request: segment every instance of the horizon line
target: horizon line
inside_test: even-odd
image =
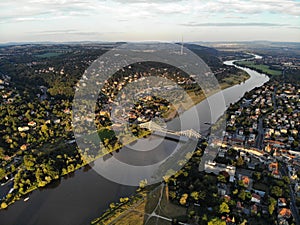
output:
[[[104,41],[99,40],[99,41],[94,40],[92,41],[87,40],[83,40],[81,41],[16,41],[4,42],[0,42],[0,45],[8,45],[29,44],[60,44],[81,43],[181,43],[180,41],[168,41],[154,40],[134,41],[126,41],[122,40],[118,41],[108,41],[102,40]],[[261,40],[245,40],[225,41],[227,40],[219,41],[202,41],[198,40],[200,41],[186,41],[182,43],[241,43],[258,42],[280,43],[300,43],[300,41],[281,41]]]

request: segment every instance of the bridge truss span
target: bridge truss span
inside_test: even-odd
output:
[[[139,124],[140,127],[143,128],[147,129],[151,131],[156,131],[163,132],[163,133],[175,135],[180,136],[185,136],[189,138],[194,138],[199,139],[203,136],[201,134],[193,129],[186,130],[180,131],[175,131],[167,129],[162,127],[156,123],[151,121],[147,122]]]

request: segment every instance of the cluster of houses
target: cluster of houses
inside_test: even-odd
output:
[[[262,60],[264,65],[272,65],[273,67],[277,67],[275,66],[278,65],[278,69],[286,68],[291,69],[299,70],[300,68],[300,63],[299,59],[295,57],[296,58],[291,57],[281,56],[272,57],[274,56],[266,56],[261,59],[260,60],[260,64]]]
[[[299,145],[300,109],[300,89],[299,89],[291,84],[278,84],[278,86],[267,84],[257,89],[252,95],[250,100],[245,99],[240,103],[240,107],[234,111],[230,113],[227,125],[229,128],[225,134],[225,141],[231,144],[244,145],[251,147],[263,148],[268,152],[280,150],[299,150]],[[257,139],[260,134],[264,135],[259,146],[257,142]],[[241,117],[243,122],[239,124]],[[230,129],[230,127],[234,127],[234,129]]]
[[[155,68],[153,67],[149,68],[149,72],[140,72],[132,66],[128,66],[119,71],[120,74],[112,79],[107,80],[103,82],[99,79],[100,73],[97,69],[91,69],[90,74],[82,76],[82,82],[78,82],[76,89],[83,87],[87,87],[87,82],[96,84],[106,96],[100,96],[99,101],[99,105],[101,105],[101,110],[99,110],[99,116],[105,117],[109,117],[113,108],[113,113],[118,116],[119,122],[122,122],[130,120],[136,120],[140,122],[145,122],[154,117],[159,116],[163,113],[159,110],[154,110],[167,103],[160,102],[156,104],[153,100],[151,96],[156,96],[162,99],[167,99],[173,103],[180,102],[180,100],[184,100],[182,94],[182,86],[191,85],[191,86],[196,85],[195,75],[186,76],[181,72],[171,68]],[[154,105],[154,109],[148,107],[147,106],[144,111],[141,107],[142,104],[136,105],[135,109],[133,109],[133,104],[136,104],[139,100],[144,101],[144,105],[151,101]]]
[[[0,103],[8,104],[13,103],[14,99],[16,96],[17,95],[13,89],[10,85],[10,82],[11,78],[9,76],[2,74],[2,77],[0,74],[0,95],[1,93],[0,99]]]
[[[250,202],[240,200],[236,202],[235,211],[243,215],[250,217],[254,215],[262,214],[269,215],[268,203],[265,202],[270,192],[270,187],[265,186],[264,190],[258,189],[257,180],[252,175],[259,170],[264,176],[270,176],[277,180],[281,180],[283,176],[288,176],[293,188],[291,195],[300,197],[300,190],[299,179],[296,172],[300,170],[300,153],[299,142],[300,136],[299,132],[300,124],[300,89],[296,85],[288,83],[276,84],[269,83],[256,89],[247,95],[240,102],[228,110],[227,129],[222,140],[217,143],[220,147],[216,158],[214,162],[209,161],[205,162],[204,168],[206,173],[213,173],[217,175],[226,173],[229,178],[229,183],[218,183],[218,191],[219,195],[228,198],[234,197],[234,190],[238,184],[242,183],[251,198]],[[277,203],[273,215],[276,213],[277,224],[286,225],[290,223],[293,217],[290,202],[296,200],[287,199],[281,196],[276,199]],[[223,162],[230,162],[227,158],[229,149],[240,152],[237,157],[233,159],[235,167],[227,163],[221,164]],[[279,162],[285,164],[287,169],[286,174],[282,174],[282,172],[279,168]],[[242,159],[243,163],[242,167],[237,165],[238,158]]]
[[[227,130],[224,136],[224,142],[230,145],[242,146],[249,149],[253,149],[265,153],[271,154],[287,161],[293,160],[295,164],[300,165],[300,161],[298,158],[300,148],[299,143],[300,135],[299,131],[300,127],[300,89],[295,85],[288,83],[279,84],[269,83],[257,89],[250,94],[250,100],[244,98],[240,103],[238,107],[233,110],[229,111],[229,117],[227,123]]]
[[[270,191],[270,187],[266,187],[263,189],[258,188],[257,181],[254,177],[254,174],[258,168],[265,168],[262,173],[271,175],[275,179],[282,180],[282,175],[279,170],[279,165],[277,160],[273,157],[259,154],[251,153],[244,151],[239,151],[239,157],[242,157],[244,162],[245,162],[243,167],[236,166],[218,163],[214,161],[209,161],[205,162],[204,169],[206,173],[212,173],[216,175],[225,174],[229,181],[228,183],[219,182],[217,186],[218,188],[218,193],[220,196],[229,200],[233,198],[236,200],[236,207],[232,210],[242,216],[247,216],[244,218],[249,218],[258,215],[269,215],[268,194]],[[283,197],[278,197],[274,212],[276,216],[278,224],[284,225],[288,225],[292,218],[292,212],[289,207],[288,200]],[[242,201],[244,200],[237,199],[235,191],[237,187],[242,184],[245,189],[245,192],[249,200]],[[228,157],[227,150],[229,149],[220,147],[217,158]],[[298,179],[293,167],[289,166],[288,171],[290,179]],[[299,189],[298,182],[294,187]]]

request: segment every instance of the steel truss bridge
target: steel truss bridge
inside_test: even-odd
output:
[[[165,128],[162,127],[156,123],[151,121],[147,122],[139,124],[139,125],[141,128],[145,128],[151,131],[156,131],[162,133],[169,134],[177,136],[185,136],[189,138],[194,138],[199,139],[203,136],[202,135],[193,129],[186,130],[180,131],[175,131],[169,130]]]

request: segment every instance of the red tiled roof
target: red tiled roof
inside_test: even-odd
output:
[[[291,214],[292,214],[290,209],[286,208],[282,208],[278,210],[278,212],[279,216],[287,218],[290,218]]]

